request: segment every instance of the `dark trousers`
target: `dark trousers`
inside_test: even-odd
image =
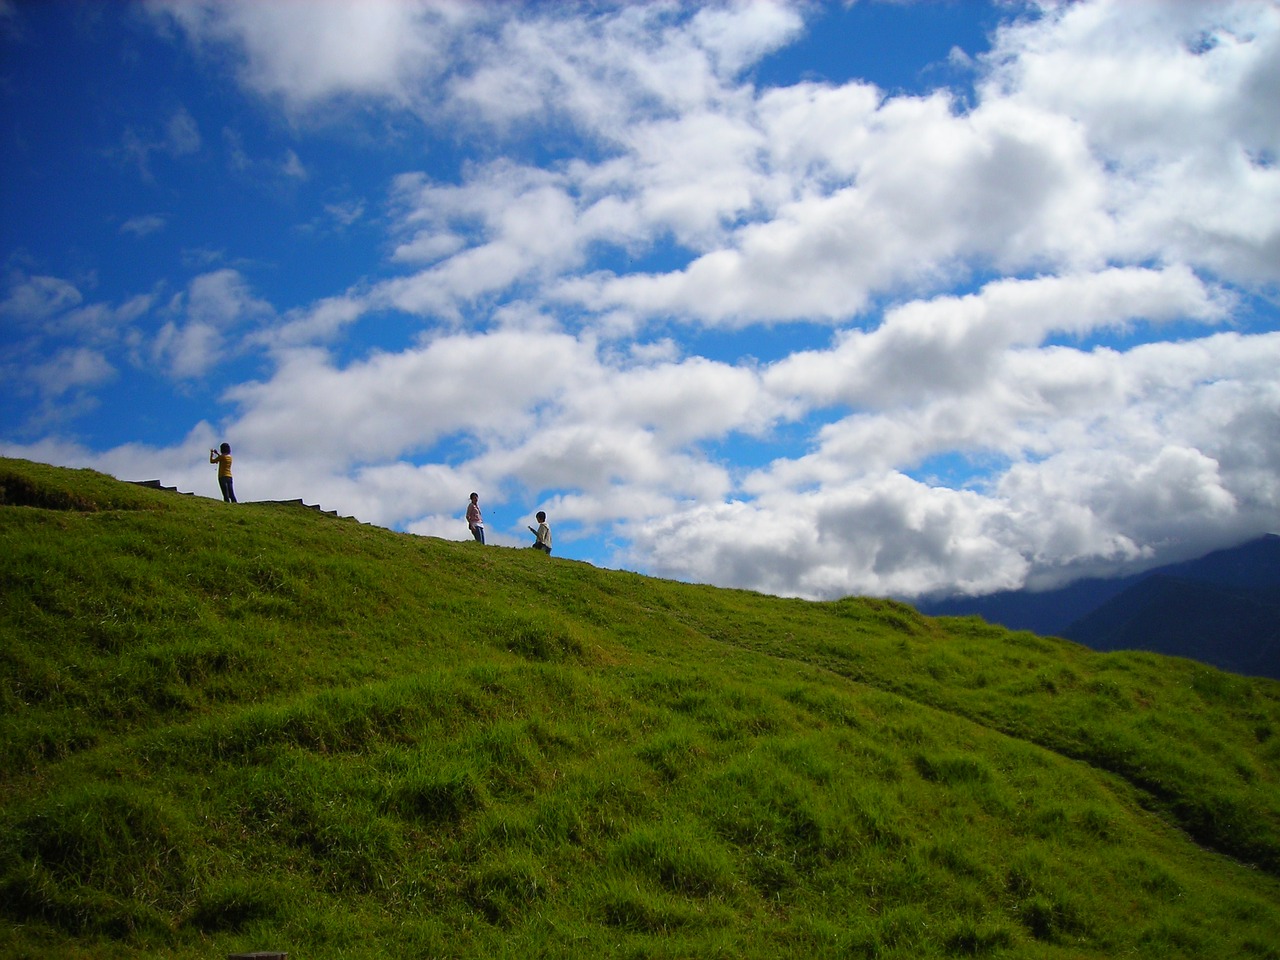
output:
[[[233,488],[233,479],[229,476],[219,476],[218,480],[223,497],[224,502],[235,503],[236,499]]]
[[[473,525],[470,528],[476,541],[482,544],[485,544],[484,528],[483,526]]]

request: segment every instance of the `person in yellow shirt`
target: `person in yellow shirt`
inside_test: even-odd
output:
[[[218,481],[223,496],[224,502],[237,503],[233,488],[231,446],[225,442],[221,444],[220,450],[210,449],[210,463],[218,464]]]

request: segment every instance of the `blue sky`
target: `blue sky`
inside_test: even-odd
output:
[[[560,556],[675,578],[812,598],[862,594],[916,597],[1046,586],[1178,560],[1275,530],[1280,497],[1280,4],[1172,0],[1085,0],[1075,3],[962,2],[538,4],[359,0],[167,0],[151,3],[0,2],[0,454],[94,469],[218,497],[208,447],[230,441],[241,500],[300,498],[399,531],[464,540],[466,494],[479,491],[492,544],[524,546],[535,510],[547,510]]]

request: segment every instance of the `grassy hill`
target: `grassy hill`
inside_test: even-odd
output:
[[[964,957],[1280,958],[1280,685],[1150,654],[1105,654],[968,619],[930,620],[896,603],[865,598],[813,603],[658,580],[518,550],[413,537],[285,505],[227,504],[127,485],[98,474],[0,459],[0,956],[219,958],[234,951],[287,950],[291,958],[564,957]]]

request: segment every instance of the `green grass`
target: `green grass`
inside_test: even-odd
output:
[[[299,957],[791,957],[1280,958],[1280,685],[1156,655],[1104,653],[967,619],[931,620],[900,604],[868,598],[812,603],[665,581],[515,550],[411,537],[285,505],[236,505],[130,486],[95,473],[0,460],[0,956],[203,958],[271,948]]]

